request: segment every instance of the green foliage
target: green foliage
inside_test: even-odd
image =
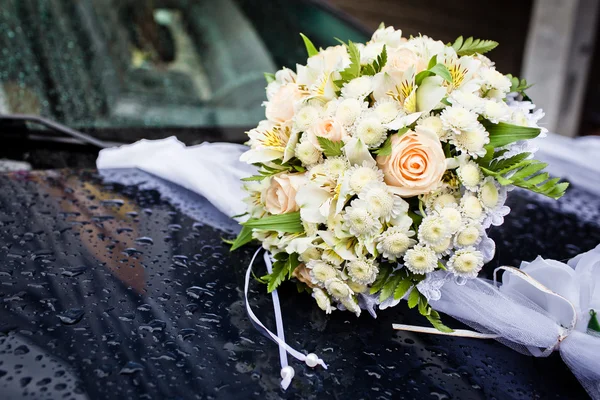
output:
[[[318,52],[318,51],[314,45],[307,36],[306,36],[302,33],[300,33],[300,37],[301,36],[303,40],[307,51],[308,57],[311,57],[319,53]]]
[[[388,137],[380,148],[375,150],[374,153],[377,155],[383,156],[387,156],[391,155],[392,149],[391,139],[392,135],[388,136]]]
[[[534,128],[509,124],[502,122],[495,124],[487,120],[483,120],[482,123],[489,134],[490,141],[489,146],[493,146],[495,148],[501,147],[518,141],[532,139],[538,136],[542,131],[538,128]]]
[[[473,39],[473,37],[469,37],[465,41],[461,35],[452,45],[452,46],[459,56],[467,56],[477,54],[483,54],[492,50],[498,46],[498,43],[494,41],[488,40]]]
[[[394,292],[396,288],[400,283],[403,279],[403,276],[400,274],[395,274],[390,277],[383,287],[380,293],[379,300],[382,302],[391,296]]]
[[[328,157],[333,157],[342,155],[342,148],[344,145],[343,141],[334,142],[329,139],[323,137],[317,136],[317,139],[321,148],[323,149],[323,153]]]
[[[340,72],[341,77],[341,81],[336,81],[336,86],[340,87],[345,83],[351,80],[360,76],[361,69],[360,58],[360,54],[359,50],[355,44],[350,40],[347,45],[346,45],[350,59],[350,64],[347,68]]]
[[[265,72],[264,75],[265,78],[267,83],[268,84],[276,80],[275,74],[271,73],[269,73]]]
[[[600,323],[598,319],[597,312],[596,314],[595,310],[590,310],[590,314],[591,316],[587,329],[594,332],[600,333]]]
[[[437,329],[438,331],[442,332],[449,333],[453,332],[453,330],[442,323],[441,320],[439,313],[429,307],[430,313],[426,317],[433,327]]]
[[[283,164],[282,160],[273,160],[266,163],[261,163],[253,164],[259,168],[258,175],[256,175],[240,179],[247,182],[256,181],[260,181],[268,177],[284,172],[292,173],[299,172],[305,172],[306,170],[298,159],[294,158]]]
[[[361,71],[361,75],[368,75],[372,76],[380,72],[381,72],[382,68],[386,65],[387,59],[387,50],[384,44],[381,54],[370,64],[363,66]]]
[[[299,233],[304,231],[299,212],[289,213],[269,216],[260,218],[252,218],[241,224],[245,227],[256,229],[258,230],[273,231],[289,233]]]
[[[252,230],[250,227],[242,226],[242,228],[240,232],[236,238],[233,242],[231,246],[230,251],[235,251],[235,250],[252,241]]]
[[[416,288],[413,288],[410,293],[407,300],[408,306],[411,309],[418,305],[420,294]]]
[[[401,299],[413,286],[413,282],[409,279],[404,279],[397,285],[394,291],[394,299],[397,300]]]
[[[379,272],[376,279],[372,285],[371,284],[370,294],[374,294],[380,291],[383,287],[391,273],[393,268],[391,264],[386,263],[382,263],[379,267]]]
[[[419,73],[415,76],[415,82],[417,86],[421,85],[421,84],[426,77],[438,75],[448,82],[452,84],[452,78],[449,71],[445,65],[441,63],[437,63],[437,56],[433,56],[430,60],[428,65],[428,69],[423,71]]]
[[[284,281],[290,279],[294,270],[300,263],[297,254],[293,253],[288,257],[276,259],[273,265],[272,273],[267,275],[263,277],[263,280],[267,281],[267,289],[270,294],[275,289]]]
[[[526,80],[527,79],[520,79],[517,77],[510,74],[505,75],[510,79],[511,83],[511,87],[509,91],[518,93],[524,97],[527,97],[525,90],[526,90],[533,86],[532,84],[528,84]]]

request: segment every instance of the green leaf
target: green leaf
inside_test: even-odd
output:
[[[450,73],[446,66],[440,63],[439,63],[430,68],[429,70],[434,73],[434,74],[439,76],[445,80],[449,83],[452,83],[452,78]]]
[[[291,279],[292,274],[295,269],[300,263],[297,253],[292,253],[287,257],[276,259],[273,265],[272,273],[266,276],[267,281],[268,279],[267,289],[269,293],[276,289],[283,281]]]
[[[390,135],[379,149],[378,149],[373,152],[377,155],[383,156],[387,156],[391,155],[392,149],[391,138],[392,136]]]
[[[427,67],[428,70],[435,66],[437,63],[437,55],[434,55],[430,60]]]
[[[386,45],[384,45],[381,54],[377,56],[377,57],[371,64],[363,65],[361,71],[361,75],[365,75],[372,76],[380,72],[385,65],[387,61],[387,52]]]
[[[437,329],[438,331],[448,333],[454,332],[453,330],[442,323],[441,320],[440,316],[438,312],[432,309],[431,308],[430,315],[426,316],[426,317],[433,327]]]
[[[433,56],[429,62],[428,69],[420,72],[415,77],[415,82],[417,86],[420,86],[425,78],[432,76],[437,75],[441,77],[448,82],[452,84],[452,79],[451,75],[449,71],[445,65],[441,63],[437,63],[437,56]]]
[[[271,73],[269,73],[265,72],[264,74],[265,80],[266,78],[267,84],[268,84],[276,80],[275,74]]]
[[[541,129],[514,125],[502,122],[495,124],[485,119],[482,123],[489,134],[490,140],[489,145],[495,148],[504,146],[511,143],[521,140],[526,140],[535,138],[541,133]]]
[[[388,280],[383,287],[380,294],[379,301],[382,302],[389,298],[394,292],[396,287],[402,279],[402,275],[392,275]]]
[[[299,233],[304,231],[299,212],[292,212],[294,213],[289,213],[264,217],[257,219],[254,218],[242,223],[243,227],[253,228],[259,230],[274,231],[290,233]]]
[[[427,317],[431,314],[431,307],[429,307],[426,297],[419,293],[418,308],[420,314]]]
[[[410,293],[408,297],[408,307],[411,309],[418,305],[419,299],[419,294],[418,290],[414,289],[410,292]]]
[[[307,36],[306,36],[302,33],[300,33],[300,37],[301,36],[303,40],[307,51],[308,57],[311,57],[319,53],[318,52],[318,51],[314,45]]]
[[[329,139],[323,137],[317,136],[317,139],[321,148],[323,149],[323,153],[328,157],[333,157],[342,155],[342,148],[344,144],[342,141],[334,142]]]
[[[378,29],[385,29],[385,24],[384,22],[380,22],[379,27],[378,25]]]
[[[412,286],[413,288],[413,284],[411,280],[407,278],[407,279],[402,280],[397,286],[394,291],[394,299],[397,300],[401,299],[408,291]]]
[[[244,226],[243,226],[240,232],[235,240],[232,244],[230,251],[235,251],[235,250],[252,241],[252,228]]]
[[[392,271],[392,265],[385,263],[387,264],[380,264],[379,272],[375,281],[371,286],[370,290],[370,294],[374,294],[381,290],[388,278]]]
[[[240,179],[243,181],[260,181],[266,178],[268,176],[262,175],[256,175],[248,177],[247,177]]]
[[[600,323],[598,319],[597,313],[593,309],[589,311],[591,316],[587,329],[589,330],[600,333]]]
[[[469,37],[465,41],[461,35],[453,44],[452,46],[455,50],[459,56],[467,56],[477,54],[483,54],[488,52],[492,50],[498,46],[497,42],[490,40],[473,39],[473,37]]]
[[[360,54],[359,50],[353,42],[349,41],[347,46],[348,52],[350,59],[350,64],[347,68],[340,72],[342,82],[347,82],[359,76],[361,71],[360,58]]]
[[[510,168],[527,159],[530,155],[532,154],[528,152],[524,152],[508,158],[500,160],[496,160],[499,155],[495,154],[494,156],[494,160],[489,163],[488,169],[495,171],[500,171],[505,169]]]

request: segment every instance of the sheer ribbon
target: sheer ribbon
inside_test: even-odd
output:
[[[244,289],[246,308],[248,314],[251,320],[260,332],[279,345],[279,350],[281,369],[281,376],[282,378],[281,385],[284,390],[288,388],[295,373],[294,369],[288,363],[287,353],[288,353],[298,360],[304,362],[310,367],[314,367],[320,365],[327,370],[327,367],[323,360],[313,353],[306,355],[294,349],[285,342],[282,316],[277,289],[272,292],[273,303],[276,322],[277,336],[264,326],[264,325],[253,312],[248,297],[250,279],[252,272],[252,268],[257,256],[263,249],[259,248],[254,254],[247,269],[245,277],[245,289]],[[272,273],[272,263],[269,255],[266,251],[263,257],[269,273]]]

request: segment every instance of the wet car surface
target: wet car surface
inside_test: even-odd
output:
[[[457,338],[392,331],[391,323],[426,324],[420,315],[403,307],[380,312],[376,321],[366,313],[360,317],[338,311],[327,317],[306,294],[298,294],[292,284],[280,289],[287,342],[297,349],[319,354],[330,368],[313,370],[292,360],[297,375],[286,393],[280,389],[278,348],[253,328],[243,309],[243,274],[255,248],[250,247],[231,254],[221,238],[234,236],[236,225],[199,196],[141,172],[123,171],[109,179],[93,171],[60,170],[0,175],[0,347],[0,392],[3,399],[31,398],[68,399],[145,398],[201,399],[208,398],[466,398],[583,398],[587,395],[556,353],[545,359],[524,356],[494,341]],[[600,240],[600,200],[575,187],[556,203],[519,191],[512,192],[507,203],[513,210],[501,228],[493,228],[489,234],[497,242],[497,256],[484,270],[488,277],[497,265],[516,265],[539,254],[562,261],[594,247]],[[263,286],[252,281],[251,296],[255,312],[268,327],[274,327],[271,300]],[[451,327],[462,327],[458,322],[444,318]]]

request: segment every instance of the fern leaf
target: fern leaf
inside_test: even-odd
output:
[[[474,39],[473,37],[469,37],[465,41],[461,35],[452,45],[456,52],[460,56],[467,56],[477,54],[483,54],[488,52],[492,50],[498,46],[498,42],[488,40]]]

